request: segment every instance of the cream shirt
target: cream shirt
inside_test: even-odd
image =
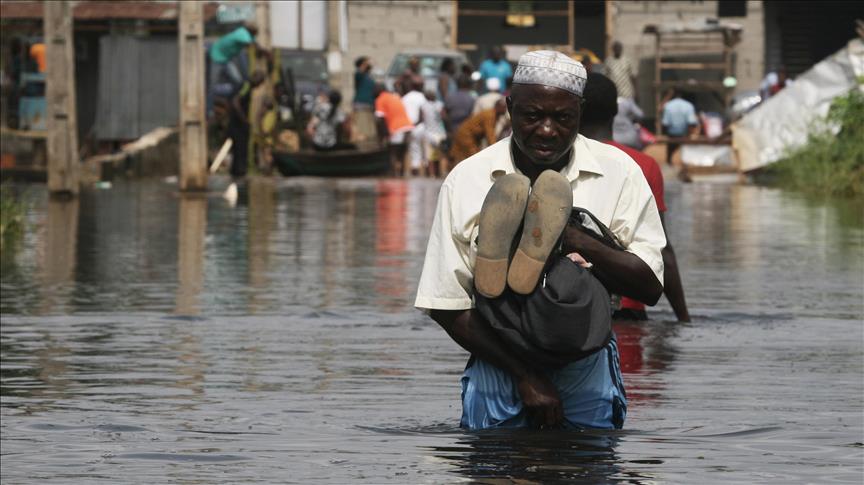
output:
[[[482,204],[496,177],[506,173],[518,172],[512,160],[509,137],[460,162],[448,176],[441,187],[415,303],[416,307],[424,309],[459,310],[473,308],[473,277],[479,216]],[[640,168],[627,154],[615,147],[580,136],[575,140],[571,161],[561,172],[570,182],[573,193],[573,205],[589,210],[615,234],[624,247],[644,261],[653,271],[659,282],[663,283],[663,264],[661,252],[666,243],[664,232],[652,193]]]

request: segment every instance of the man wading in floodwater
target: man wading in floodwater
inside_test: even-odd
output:
[[[638,166],[620,149],[578,135],[586,73],[583,65],[556,51],[535,51],[521,56],[507,103],[513,134],[460,163],[448,176],[441,188],[415,305],[430,312],[430,316],[473,356],[462,378],[462,426],[471,429],[538,426],[611,429],[622,427],[626,411],[626,400],[620,374],[617,345],[613,334],[598,351],[562,366],[549,367],[514,349],[474,307],[477,261],[489,266],[490,256],[477,257],[481,209],[497,178],[538,182],[531,194],[548,179],[562,178],[568,204],[572,190],[572,206],[586,209],[611,230],[623,250],[615,249],[568,223],[549,235],[529,226],[529,208],[525,213],[525,229],[509,270],[504,266],[508,284],[521,299],[535,288],[545,287],[545,275],[538,283],[536,273],[526,286],[525,274],[512,274],[519,257],[523,272],[525,258],[518,251],[532,251],[531,238],[544,239],[545,254],[527,254],[542,266],[562,231],[561,251],[584,268],[591,266],[591,272],[609,292],[654,305],[662,294],[664,233],[652,194]]]

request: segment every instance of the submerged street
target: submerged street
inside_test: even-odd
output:
[[[440,181],[425,179],[252,179],[234,208],[219,193],[181,198],[176,186],[154,180],[118,182],[109,190],[86,190],[73,202],[50,200],[44,186],[10,187],[28,206],[23,240],[3,250],[0,343],[4,481],[11,483],[98,482],[431,483],[497,479],[597,483],[700,483],[769,481],[787,483],[860,483],[864,450],[864,326],[864,216],[854,202],[809,200],[798,194],[764,187],[667,181],[668,230],[678,258],[693,323],[677,324],[665,298],[649,312],[652,322],[616,325],[630,409],[621,432],[464,432],[459,429],[459,378],[468,356],[433,321],[412,307]]]

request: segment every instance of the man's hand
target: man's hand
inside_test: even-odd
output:
[[[587,269],[592,268],[593,264],[589,262],[577,252],[573,252],[566,255],[566,257],[575,263],[583,268]]]
[[[581,259],[592,264],[593,273],[610,292],[629,297],[653,306],[661,296],[663,287],[657,279],[650,267],[636,255],[628,252],[611,248],[577,228],[567,225],[564,233],[563,250],[565,254],[578,253]]]
[[[560,397],[556,388],[549,378],[543,375],[534,373],[528,373],[518,379],[517,389],[532,423],[540,428],[561,426],[563,420],[563,409]]]

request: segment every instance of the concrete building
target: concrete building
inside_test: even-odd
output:
[[[453,2],[399,1],[378,1],[356,0],[347,3],[347,49],[343,55],[341,73],[331,73],[331,78],[336,77],[343,91],[343,99],[353,99],[353,83],[354,61],[357,57],[366,56],[370,58],[375,70],[386,71],[391,61],[398,52],[408,49],[426,48],[433,49],[447,49],[453,47],[451,35],[453,10]]]

